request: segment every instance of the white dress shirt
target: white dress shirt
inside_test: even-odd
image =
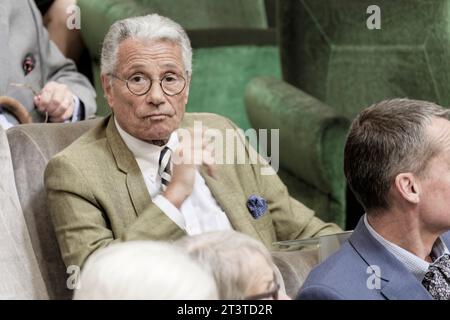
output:
[[[420,258],[408,251],[385,239],[374,230],[370,225],[367,219],[367,215],[364,215],[364,221],[365,225],[372,236],[392,254],[416,277],[419,282],[422,282],[427,271],[430,265],[428,262]],[[438,259],[445,253],[449,253],[448,249],[443,241],[439,237],[434,244],[432,250],[432,254],[436,261]]]
[[[133,154],[144,178],[147,189],[153,202],[174,222],[189,235],[193,235],[211,231],[224,230],[228,230],[232,229],[230,222],[224,211],[220,207],[214,198],[205,181],[197,170],[192,194],[182,203],[180,210],[176,208],[173,204],[162,195],[161,182],[161,178],[158,173],[159,165],[159,157],[162,149],[167,146],[173,153],[180,144],[176,132],[172,133],[167,144],[164,146],[157,146],[138,139],[125,132],[114,118],[117,129],[120,135],[127,146]]]

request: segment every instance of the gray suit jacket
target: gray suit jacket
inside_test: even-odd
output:
[[[42,17],[33,0],[18,0],[16,1],[0,1],[0,95],[10,96],[23,104],[31,113],[34,122],[42,122],[44,117],[35,110],[33,100],[34,93],[26,88],[10,86],[11,83],[30,84],[35,90],[40,91],[47,82],[51,81],[66,84],[71,90],[84,104],[86,118],[96,112],[95,91],[86,77],[76,71],[76,67],[72,60],[66,59],[53,42],[49,40],[48,34],[42,23]],[[32,56],[35,62],[35,68],[25,76],[23,68],[24,60],[27,55]],[[17,121],[11,114],[5,113],[9,122],[16,125]]]
[[[301,288],[297,299],[315,300],[319,299],[334,300],[348,299],[377,300],[383,299],[392,300],[428,300],[432,299],[430,294],[408,269],[372,236],[361,219],[352,235],[339,251],[332,255],[321,264],[314,268]],[[373,286],[372,278],[375,274],[367,271],[369,266],[379,266],[381,282],[379,287]],[[450,232],[446,232],[441,236],[446,246],[450,247]]]

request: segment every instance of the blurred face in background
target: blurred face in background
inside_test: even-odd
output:
[[[253,272],[252,276],[250,277],[249,284],[246,291],[245,299],[256,300],[286,300],[291,299],[281,290],[274,268],[275,266],[271,263],[262,255],[258,253],[254,253],[249,259]]]

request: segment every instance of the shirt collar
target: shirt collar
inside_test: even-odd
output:
[[[430,264],[426,261],[420,258],[408,251],[389,241],[385,239],[374,230],[370,225],[367,218],[367,213],[364,216],[364,222],[366,227],[371,235],[403,264],[418,280],[418,281],[422,282],[426,272],[427,272]],[[432,253],[436,260],[444,254],[449,252],[449,251],[445,244],[439,236],[432,248]]]
[[[179,142],[178,137],[176,131],[172,132],[166,145],[160,146],[155,145],[139,139],[131,135],[121,128],[117,121],[115,117],[114,118],[115,124],[120,135],[124,142],[136,158],[142,160],[149,162],[153,165],[157,167],[159,166],[159,155],[163,148],[167,146],[172,152],[175,151],[178,146]]]

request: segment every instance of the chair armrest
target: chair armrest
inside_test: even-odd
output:
[[[1,263],[0,272],[0,300],[9,299],[48,299],[49,297],[33,246],[27,226],[27,222],[23,214],[16,185],[13,163],[10,150],[10,143],[3,128],[0,125],[0,235],[0,259]],[[21,127],[22,126],[16,126],[12,128]]]
[[[294,299],[312,268],[318,263],[318,249],[314,248],[309,248],[307,249],[292,251],[272,251],[272,257],[282,275],[287,295]]]
[[[338,114],[328,106],[298,89],[278,79],[267,77],[259,77],[254,79],[247,85],[245,96],[245,103],[250,122],[255,129],[280,129],[279,134],[280,138],[279,149],[281,167],[300,179],[324,192],[333,195],[337,192],[345,192],[345,181],[343,171],[343,152],[347,131],[349,127],[349,120]]]

